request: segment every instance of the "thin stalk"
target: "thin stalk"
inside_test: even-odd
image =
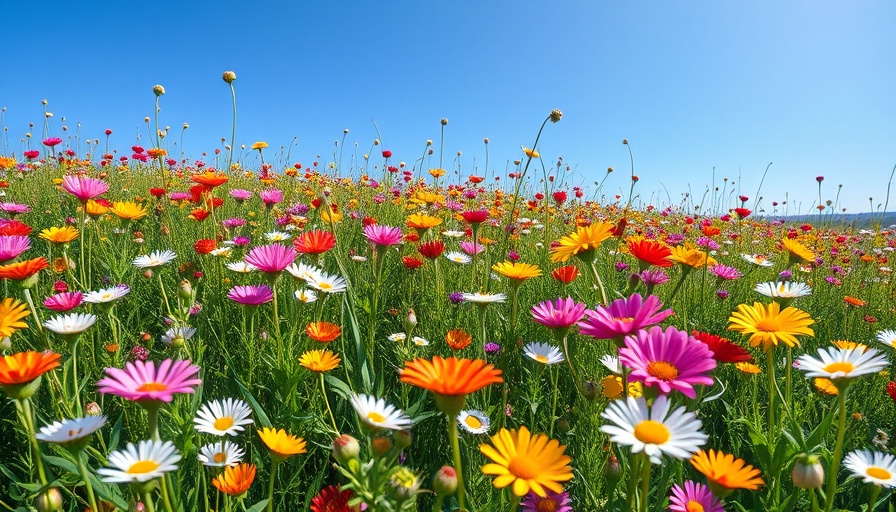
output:
[[[872,484],[871,487],[872,487],[870,499],[867,507],[865,512],[873,512],[876,505],[876,502],[882,490],[882,487],[877,485]]]
[[[268,493],[268,497],[267,512],[273,512],[274,493],[275,485],[275,481],[277,470],[279,463],[276,459],[272,459],[271,473],[270,478]]]
[[[91,508],[91,511],[97,511],[101,510],[97,506],[92,484],[90,483],[89,474],[83,459],[83,453],[80,452],[76,454],[78,461],[79,473],[86,487],[88,496],[88,502]]]
[[[648,457],[645,452],[642,458],[641,488],[641,500],[639,506],[639,512],[645,512],[647,508],[649,493],[649,484],[651,468],[652,465]]]
[[[561,348],[563,352],[565,358],[571,371],[575,384],[576,389],[581,393],[581,383],[578,376],[575,366],[569,354],[568,345],[568,336],[564,336],[561,344]]]
[[[838,431],[833,457],[831,463],[825,490],[825,512],[831,512],[836,492],[837,482],[837,476],[841,460],[846,427],[846,388],[838,390],[838,406],[839,410]]]
[[[592,260],[590,263],[590,267],[596,284],[601,292],[602,304],[603,306],[608,307],[609,303],[605,288],[601,278],[595,266],[595,262]]]
[[[769,349],[766,353],[767,358],[769,394],[768,401],[768,432],[770,441],[775,428],[776,398],[775,386],[776,388],[775,370],[774,349]]]
[[[33,413],[30,403],[30,397],[20,401],[22,405],[22,411],[23,421],[28,431],[29,440],[37,467],[40,480],[43,485],[47,485],[48,482],[43,464],[39,447],[36,437],[35,425]]]
[[[155,512],[155,507],[153,503],[151,493],[146,491],[143,495],[143,501],[145,508],[146,512]]]
[[[227,172],[230,172],[232,166],[235,137],[236,120],[237,110],[236,104],[235,89],[232,82],[230,82],[230,86],[232,97],[232,108],[233,112],[231,140],[229,156],[228,163]]]
[[[462,464],[457,427],[457,423],[455,417],[447,417],[448,427],[448,434],[452,449],[454,468],[456,472],[458,485],[457,486],[457,495],[460,512],[465,512],[464,502],[465,504],[465,491],[462,468]]]
[[[510,499],[507,510],[509,512],[517,512],[518,510],[521,497],[517,495],[511,488],[510,493]]]
[[[626,510],[631,512],[635,511],[637,486],[641,459],[637,454],[632,453],[630,457],[629,478],[626,497]]]
[[[554,371],[553,369],[549,369],[553,388],[552,395],[552,406],[548,438],[553,438],[553,434],[554,426],[556,422],[556,411],[558,396],[558,386],[557,381],[559,372]]]
[[[320,375],[320,381],[321,389],[324,401],[332,423],[333,428],[335,433],[339,434],[339,429],[337,425],[329,403],[326,391],[324,380],[324,373],[322,372],[318,375]]]

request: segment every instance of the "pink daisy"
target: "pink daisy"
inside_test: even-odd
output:
[[[539,323],[550,329],[568,330],[580,320],[586,309],[586,305],[581,303],[576,303],[574,299],[568,297],[566,298],[559,298],[554,301],[545,301],[532,308],[533,319]]]
[[[462,250],[469,255],[475,255],[480,253],[484,251],[485,247],[480,244],[475,244],[472,242],[464,241],[460,243],[460,245]]]
[[[245,305],[256,306],[273,301],[273,293],[271,288],[266,285],[246,285],[244,286],[235,286],[228,294],[228,298],[240,304]]]
[[[30,248],[30,241],[27,236],[15,235],[2,235],[0,238],[0,262],[5,262],[15,258]]]
[[[396,227],[384,226],[376,224],[371,224],[364,227],[363,232],[364,236],[368,239],[374,249],[378,247],[385,247],[400,244],[403,237],[401,229]]]
[[[109,188],[109,184],[101,180],[84,176],[78,176],[68,175],[63,178],[62,188],[79,199],[82,203],[86,203],[90,199],[107,192]]]
[[[54,311],[63,312],[71,310],[80,305],[83,301],[83,294],[79,291],[72,292],[65,292],[56,294],[45,299],[44,306]]]
[[[191,199],[192,195],[188,192],[173,192],[169,194],[169,199],[172,201],[183,201]]]
[[[254,248],[245,256],[244,261],[258,268],[261,272],[270,273],[278,273],[282,271],[292,263],[298,255],[297,251],[291,246],[286,246],[278,244],[270,244],[272,245],[259,246]]]
[[[712,353],[706,345],[688,334],[670,326],[665,331],[658,325],[646,330],[641,330],[625,339],[625,346],[619,350],[620,362],[633,370],[629,375],[629,380],[642,381],[646,387],[659,387],[661,394],[668,394],[674,389],[692,399],[696,397],[695,384],[712,385],[713,381],[709,374],[717,365]]]
[[[544,511],[559,512],[573,512],[568,491],[564,491],[560,493],[556,493],[546,488],[546,496],[542,497],[533,491],[531,491],[525,496],[520,504],[523,512],[540,512]]]
[[[717,264],[709,268],[709,272],[716,276],[721,280],[735,280],[741,277],[742,274],[737,268],[721,264]]]
[[[663,304],[656,296],[651,295],[644,299],[638,294],[634,294],[627,299],[617,299],[608,307],[598,306],[593,310],[585,310],[586,318],[578,323],[579,333],[598,339],[613,339],[621,346],[622,338],[632,333],[663,321],[674,313],[672,309],[660,310]]]
[[[106,368],[107,377],[98,382],[99,392],[106,394],[113,394],[132,401],[152,401],[171,402],[175,393],[194,393],[194,386],[201,384],[201,380],[195,377],[201,369],[197,365],[192,365],[190,361],[174,361],[170,359],[166,359],[157,366],[153,361],[146,362],[142,361],[128,362],[125,369],[111,368]]]
[[[247,190],[241,189],[233,189],[228,192],[233,198],[239,202],[242,202],[251,198],[252,192]]]
[[[18,214],[28,213],[32,210],[29,205],[11,202],[4,202],[0,204],[0,210],[13,215]]]
[[[724,512],[724,507],[720,500],[713,495],[707,486],[689,480],[684,483],[684,487],[675,484],[671,489],[670,504],[667,511],[672,512],[690,512],[696,510],[700,510],[706,512]]]
[[[283,201],[283,193],[278,189],[264,189],[259,194],[263,202],[266,207],[271,207]]]

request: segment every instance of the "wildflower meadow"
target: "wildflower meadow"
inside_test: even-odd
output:
[[[341,153],[302,164],[260,141],[238,152],[234,135],[197,160],[170,144],[178,134],[165,127],[165,88],[147,88],[149,145],[133,146],[111,131],[91,140],[74,139],[48,116],[33,128],[22,149],[0,156],[0,279],[0,391],[0,507],[12,511],[354,511],[588,512],[601,511],[893,511],[896,461],[889,437],[896,426],[896,382],[890,372],[896,343],[892,262],[896,233],[877,221],[862,229],[840,222],[821,207],[808,223],[757,211],[756,198],[708,188],[701,201],[688,196],[679,204],[646,204],[638,198],[637,168],[606,172],[625,179],[628,195],[571,185],[565,162],[547,162],[539,155],[539,143],[564,116],[559,110],[533,114],[532,136],[503,175],[446,170],[440,143],[428,141],[419,155],[395,155],[374,139],[367,153],[345,165]],[[237,75],[229,71],[222,78],[232,93],[235,135]],[[824,176],[806,183],[825,195]]]

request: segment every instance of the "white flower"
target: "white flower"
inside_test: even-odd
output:
[[[180,344],[192,338],[198,330],[189,326],[177,327],[169,328],[161,338],[162,342],[167,345],[176,344]]]
[[[754,255],[746,254],[742,254],[743,259],[747,261],[752,264],[764,267],[770,267],[774,265],[774,263],[766,258],[764,255],[758,254],[752,254]]]
[[[76,313],[68,313],[70,314],[58,315],[44,322],[43,326],[55,333],[62,335],[70,335],[82,333],[92,326],[97,320],[96,316],[92,314]]]
[[[154,251],[149,255],[141,255],[134,259],[132,263],[139,268],[150,268],[160,266],[168,263],[172,261],[176,258],[176,253],[170,250],[163,251]]]
[[[251,264],[244,261],[235,261],[226,264],[226,268],[234,272],[246,274],[258,271],[257,267]]]
[[[98,469],[97,473],[103,476],[102,481],[110,483],[146,482],[161,477],[166,473],[177,469],[177,462],[181,461],[181,456],[172,442],[168,441],[142,440],[137,446],[129,442],[125,449],[112,452],[108,457],[108,463],[109,467]]]
[[[600,361],[611,373],[621,376],[623,372],[619,357],[611,354],[606,354],[601,357]]]
[[[91,303],[107,303],[115,301],[127,295],[130,291],[130,287],[125,284],[120,284],[113,287],[102,289],[98,291],[91,291],[84,294],[84,302]]]
[[[849,453],[843,461],[844,466],[850,469],[856,477],[862,478],[865,483],[869,483],[888,488],[896,487],[896,457],[890,454],[865,450],[860,450]]]
[[[817,377],[829,379],[835,383],[882,371],[888,366],[888,359],[877,350],[872,348],[865,350],[859,347],[841,349],[836,347],[818,349],[818,358],[808,355],[803,355],[797,358],[800,370],[805,371],[807,377]]]
[[[289,240],[291,237],[291,235],[285,232],[277,231],[271,231],[273,232],[268,232],[263,235],[265,239],[269,242],[277,242]]]
[[[223,246],[218,248],[214,249],[208,253],[213,256],[220,257],[228,257],[232,254],[233,248],[232,246]]]
[[[204,465],[208,467],[214,467],[235,466],[242,461],[244,454],[244,450],[229,440],[225,440],[212,443],[202,446],[197,458]]]
[[[451,230],[447,230],[442,233],[443,236],[454,238],[461,238],[465,236],[465,232],[463,231]]]
[[[462,264],[469,264],[472,260],[470,256],[462,252],[456,251],[452,251],[444,254],[445,258],[455,263]]]
[[[220,436],[228,435],[233,436],[244,430],[244,425],[249,425],[253,423],[251,416],[251,408],[243,401],[231,398],[221,400],[214,400],[203,405],[199,410],[194,420],[195,427],[197,431]]]
[[[642,397],[637,399],[630,397],[625,400],[616,400],[609,404],[601,416],[610,422],[601,427],[601,431],[610,435],[610,440],[618,444],[630,446],[633,453],[646,453],[653,464],[661,464],[663,454],[682,460],[688,459],[708,440],[708,436],[699,431],[702,423],[693,412],[688,412],[683,405],[670,412],[671,406],[667,397],[662,394],[648,411],[647,401]]]
[[[387,338],[391,341],[396,342],[401,342],[405,341],[407,337],[405,333],[401,332],[397,333],[390,334]]]
[[[317,299],[317,294],[312,290],[304,289],[294,291],[294,295],[297,300],[304,303],[314,303]]]
[[[565,360],[564,356],[558,348],[546,343],[538,342],[530,342],[523,348],[525,355],[538,362],[541,363],[550,365],[564,362]]]
[[[366,262],[367,260],[367,258],[363,256],[359,255],[351,255],[352,260],[353,260],[356,262]]]
[[[417,346],[427,346],[431,343],[430,342],[424,338],[418,336],[414,336],[413,338],[412,336],[412,342]]]
[[[811,295],[812,289],[810,285],[800,282],[766,282],[755,285],[754,291],[768,297],[779,298],[798,298]]]
[[[39,432],[35,436],[38,440],[50,443],[59,444],[63,444],[72,443],[87,437],[104,426],[107,420],[107,416],[89,416],[81,418],[68,419],[42,427]]]
[[[335,275],[330,275],[323,272],[319,272],[312,275],[308,283],[314,289],[327,293],[338,293],[343,292],[347,289],[347,285],[346,281],[343,277]]]
[[[881,330],[876,333],[876,338],[879,342],[892,348],[896,348],[896,330]]]
[[[477,304],[481,304],[502,303],[506,301],[506,295],[502,293],[490,293],[477,292],[473,293],[463,293],[463,298],[465,302],[469,302]]]
[[[300,262],[298,264],[294,263],[290,264],[285,270],[296,279],[302,280],[309,282],[314,275],[323,272],[320,268]]]
[[[366,425],[374,429],[406,430],[412,426],[413,422],[403,411],[384,401],[368,395],[358,394],[353,394],[350,399],[351,404],[362,420]]]
[[[457,421],[460,426],[469,433],[478,435],[485,434],[490,430],[490,419],[486,414],[481,411],[475,410],[462,410],[457,417]]]

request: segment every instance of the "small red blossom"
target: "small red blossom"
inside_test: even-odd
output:
[[[406,269],[411,270],[417,269],[424,264],[423,260],[410,256],[405,256],[401,259]]]
[[[215,241],[211,239],[200,239],[195,243],[193,247],[195,252],[201,255],[208,254],[215,249],[216,249],[217,245]]]

